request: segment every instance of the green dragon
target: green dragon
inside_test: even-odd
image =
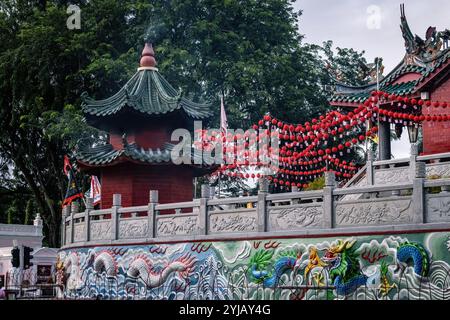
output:
[[[339,295],[347,295],[355,291],[358,287],[367,284],[368,277],[362,273],[357,253],[353,246],[356,241],[351,242],[347,241],[338,240],[337,245],[329,247],[322,259],[327,265],[329,271],[329,275],[332,282],[336,289],[336,293]]]

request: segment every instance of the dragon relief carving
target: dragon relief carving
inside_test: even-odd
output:
[[[406,223],[411,222],[412,219],[409,211],[412,200],[397,200],[395,201],[371,202],[347,204],[338,204],[336,210],[337,224],[341,226],[350,225],[373,225],[391,223]]]
[[[83,223],[81,224],[75,224],[74,227],[74,240],[75,242],[79,241],[83,241],[85,237],[85,224]]]
[[[257,218],[255,213],[238,214],[232,213],[234,214],[218,214],[210,216],[210,230],[213,232],[241,232],[245,231],[249,232],[253,231],[257,231]]]
[[[137,220],[128,220],[120,221],[119,226],[119,238],[137,238],[144,237],[148,235],[148,223],[147,219],[141,219]]]
[[[161,236],[178,235],[188,235],[195,234],[198,229],[198,217],[194,216],[184,217],[181,216],[177,217],[159,217],[157,224],[157,234]]]
[[[426,172],[427,176],[438,176],[443,177],[450,176],[450,165],[448,164],[431,164],[426,167]]]
[[[92,221],[90,227],[90,239],[93,240],[107,240],[111,238],[112,231],[111,230],[111,222],[109,221]]]
[[[377,169],[375,172],[375,180],[376,184],[402,183],[407,183],[411,181],[409,173],[409,167],[405,167],[403,168],[394,169],[378,171]]]
[[[308,207],[302,207],[283,209],[274,209],[270,210],[270,221],[272,229],[280,230],[284,230],[306,228],[318,227],[321,225],[323,213],[323,210],[321,206],[314,207],[310,206]]]
[[[448,197],[430,197],[427,201],[428,216],[427,220],[431,222],[450,221],[450,198]]]

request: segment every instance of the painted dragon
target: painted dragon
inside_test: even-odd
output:
[[[327,265],[329,272],[330,279],[335,287],[337,294],[345,296],[355,291],[358,287],[367,284],[368,277],[362,273],[357,253],[353,246],[356,241],[346,241],[338,240],[337,245],[331,246],[326,252],[322,258]]]
[[[127,276],[132,279],[136,279],[141,278],[149,289],[161,286],[166,281],[171,273],[178,272],[181,277],[185,279],[188,278],[189,274],[194,270],[196,261],[195,257],[188,254],[186,254],[169,263],[161,270],[157,271],[154,266],[152,261],[145,255],[138,255],[131,263],[127,271]]]
[[[262,284],[266,287],[273,287],[277,285],[282,274],[289,270],[294,270],[295,267],[298,266],[297,262],[299,258],[296,253],[290,251],[282,253],[276,257],[275,262],[272,264],[274,256],[274,251],[258,250],[251,258],[249,262],[251,277],[257,284]]]
[[[331,246],[322,258],[324,263],[326,263],[330,278],[333,284],[336,288],[336,294],[345,296],[352,293],[359,287],[365,285],[369,282],[369,278],[362,271],[354,245],[356,241],[346,241],[338,240],[337,245]],[[428,254],[422,245],[416,243],[406,242],[400,245],[397,249],[397,263],[399,267],[403,267],[412,262],[415,274],[424,277],[428,275],[430,266],[430,260]],[[381,282],[380,289],[385,296],[393,287],[389,282],[388,268],[384,260],[381,266]]]
[[[398,247],[396,256],[398,265],[402,267],[412,262],[415,273],[420,276],[425,277],[428,275],[430,267],[430,258],[427,252],[424,247],[420,244],[411,242],[404,242]]]

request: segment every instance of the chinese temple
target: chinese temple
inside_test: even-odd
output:
[[[153,48],[151,43],[146,41],[137,71],[127,83],[115,95],[103,100],[96,100],[83,93],[82,98],[82,107],[89,125],[108,133],[108,144],[78,146],[76,158],[81,171],[100,177],[102,188],[101,208],[109,208],[112,204],[113,193],[122,193],[122,205],[127,206],[144,205],[148,203],[148,194],[151,189],[160,190],[160,203],[189,201],[193,198],[193,177],[207,173],[209,168],[201,165],[174,165],[171,159],[172,144],[170,144],[172,132],[178,128],[192,129],[194,120],[201,120],[211,116],[210,105],[192,102],[182,96],[158,71]]]
[[[380,76],[381,66],[376,70],[371,83],[364,86],[351,86],[339,81],[339,77],[337,77],[333,94],[329,99],[331,106],[346,108],[356,108],[370,96],[371,91],[376,90],[378,80],[379,90],[411,100],[413,99],[425,101],[450,101],[450,50],[448,46],[448,41],[450,37],[450,30],[437,31],[435,27],[429,27],[426,32],[425,39],[413,34],[407,22],[403,5],[401,5],[401,22],[400,26],[405,43],[406,52],[404,57],[394,69],[384,77]],[[444,121],[425,124],[422,129],[423,143],[423,154],[429,154],[446,152],[450,150],[450,129]],[[380,160],[386,160],[391,158],[390,132],[391,122],[381,121],[379,125],[379,137],[380,145],[379,156]],[[442,115],[450,115],[450,111],[444,103],[440,105],[433,105],[429,102],[421,106],[423,114],[432,116],[438,113]],[[395,123],[396,132],[401,131],[403,123]],[[390,108],[386,105],[380,107]]]

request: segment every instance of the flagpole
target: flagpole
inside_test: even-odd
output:
[[[379,90],[379,60],[377,57],[376,62],[376,69],[377,75],[376,73],[377,89],[377,93]],[[379,100],[377,100],[378,114],[377,120],[377,124],[378,130],[380,127],[380,123]],[[378,142],[377,146],[378,152],[377,158],[380,159],[380,141],[378,137]],[[389,140],[390,138],[390,132],[389,134]],[[377,134],[378,136],[379,132],[379,130]]]
[[[226,132],[227,127],[227,123],[225,111],[224,102],[224,91],[222,87],[221,92],[222,96],[221,97],[221,104],[220,121],[221,131],[223,134],[226,139],[226,135],[227,131]],[[218,185],[218,198],[220,198],[221,194],[221,173],[219,170]],[[222,138],[222,142],[223,144],[223,140]]]

